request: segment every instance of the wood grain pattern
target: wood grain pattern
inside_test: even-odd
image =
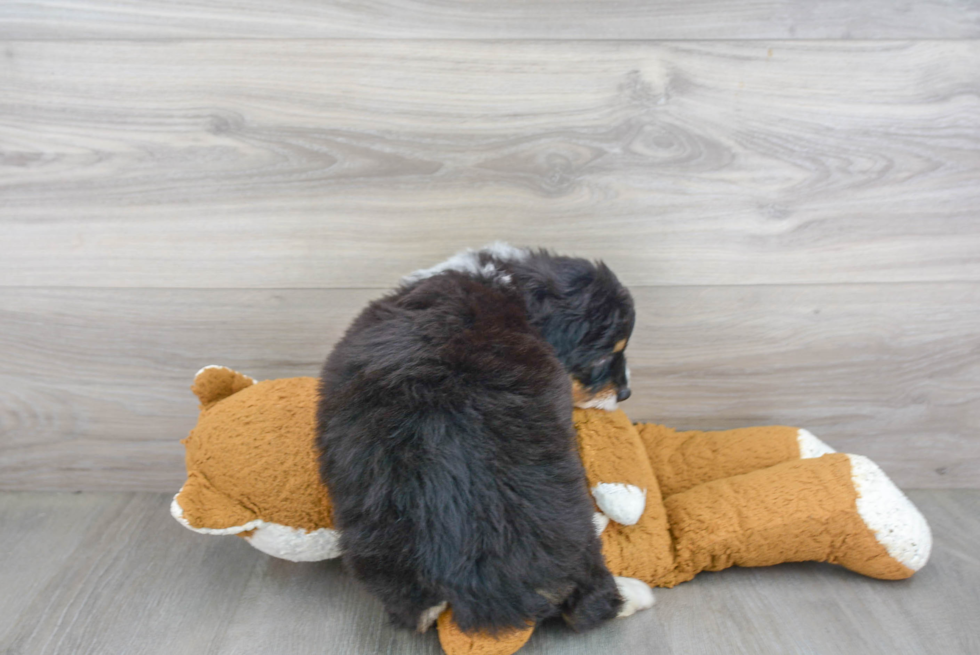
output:
[[[262,655],[275,652],[302,653],[306,652],[355,653],[386,653],[410,655],[443,655],[435,632],[422,635],[389,626],[382,604],[360,584],[355,584],[339,562],[327,562],[298,567],[290,562],[261,557],[235,613],[215,654]]]
[[[39,578],[37,593],[0,598],[7,612],[0,619],[0,652],[22,655],[130,653],[157,654],[256,655],[270,653],[353,655],[392,653],[435,655],[441,652],[434,636],[399,631],[387,626],[381,605],[334,562],[297,564],[269,558],[236,538],[199,536],[182,528],[168,516],[169,494],[20,494],[0,494],[0,525],[16,525],[20,546],[0,559],[0,589],[18,590],[28,570]],[[652,609],[584,634],[574,634],[560,623],[542,626],[521,653],[526,655],[649,652],[684,655],[747,653],[762,655],[912,655],[972,655],[980,650],[980,636],[975,619],[980,607],[980,564],[974,548],[980,537],[980,490],[934,490],[909,492],[931,525],[936,540],[930,563],[909,581],[889,582],[867,579],[834,566],[810,563],[706,573],[671,590],[656,590],[657,603]],[[50,555],[50,536],[77,540],[69,559]],[[99,517],[80,527],[84,516]]]
[[[142,38],[350,38],[663,39],[793,39],[974,38],[980,36],[980,9],[968,0],[933,0],[897,3],[886,0],[837,0],[814,2],[795,0],[730,1],[714,0],[690,0],[683,2],[629,0],[612,3],[580,1],[557,4],[543,0],[488,0],[460,3],[449,0],[364,0],[360,2],[315,2],[308,0],[285,0],[272,4],[255,0],[180,2],[172,0],[89,0],[66,3],[53,0],[8,0],[0,5],[0,39]]]
[[[498,238],[609,259],[629,285],[837,283],[980,280],[980,41],[669,43],[330,40],[318,41],[9,42],[0,61],[2,170],[0,178],[0,285],[241,288],[387,287],[406,271]]]
[[[69,560],[58,565],[47,560],[45,545],[33,533],[21,534],[35,548],[32,554],[15,562],[6,561],[4,566],[22,567],[37,571],[50,571],[46,585],[32,598],[22,600],[14,627],[0,637],[0,653],[101,655],[108,653],[208,653],[220,641],[257,560],[235,544],[183,538],[186,531],[169,516],[169,497],[161,495],[112,494],[85,498],[99,508],[99,520],[81,530],[82,539]],[[48,523],[66,529],[70,526],[55,520]],[[24,505],[31,496],[21,497],[19,504]]]
[[[98,497],[78,494],[46,494],[0,493],[0,554],[0,620],[0,640],[18,626],[22,613],[38,595],[49,589],[50,581],[63,568],[71,565],[73,554],[80,548],[85,536],[94,526],[104,522],[107,515],[114,518],[128,500],[122,495]]]
[[[653,420],[682,428],[715,429],[774,423],[806,426],[840,450],[865,454],[876,460],[904,487],[976,487],[980,478],[980,388],[980,284],[942,284],[636,288],[637,329],[626,352],[633,372],[634,395],[623,407],[636,420]],[[0,489],[80,489],[177,490],[184,478],[182,439],[196,421],[196,402],[187,388],[200,367],[217,362],[262,379],[317,374],[324,357],[358,311],[379,290],[257,290],[1,289],[0,298],[0,428]]]

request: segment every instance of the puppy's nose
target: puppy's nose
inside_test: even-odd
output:
[[[618,390],[617,395],[617,401],[620,402],[627,400],[631,395],[631,390],[627,387],[623,387]]]

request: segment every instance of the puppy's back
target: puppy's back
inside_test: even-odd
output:
[[[583,551],[597,547],[591,527],[591,508],[573,443],[569,382],[552,351],[528,323],[520,296],[514,291],[454,272],[430,277],[371,304],[346,333],[324,366],[318,421],[322,471],[333,498],[345,556],[353,571],[380,597],[396,622],[414,628],[421,611],[445,601],[452,605],[455,619],[462,629],[520,627],[557,611],[547,598],[559,598],[574,586]]]

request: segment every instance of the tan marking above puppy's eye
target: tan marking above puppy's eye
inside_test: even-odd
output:
[[[627,339],[622,339],[614,344],[613,352],[616,353],[620,352],[624,350],[627,344]]]
[[[578,405],[578,404],[588,402],[592,397],[592,396],[581,383],[573,377],[572,380],[572,386],[573,404]]]

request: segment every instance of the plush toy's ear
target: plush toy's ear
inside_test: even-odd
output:
[[[474,634],[469,634],[462,632],[452,619],[452,609],[447,609],[438,617],[437,626],[440,643],[446,655],[511,655],[519,650],[528,640],[533,632],[533,625],[523,630],[514,630],[494,636],[480,633]]]
[[[207,409],[215,403],[243,389],[255,384],[255,379],[223,366],[210,365],[201,369],[195,376],[191,389],[199,399],[202,410]]]

